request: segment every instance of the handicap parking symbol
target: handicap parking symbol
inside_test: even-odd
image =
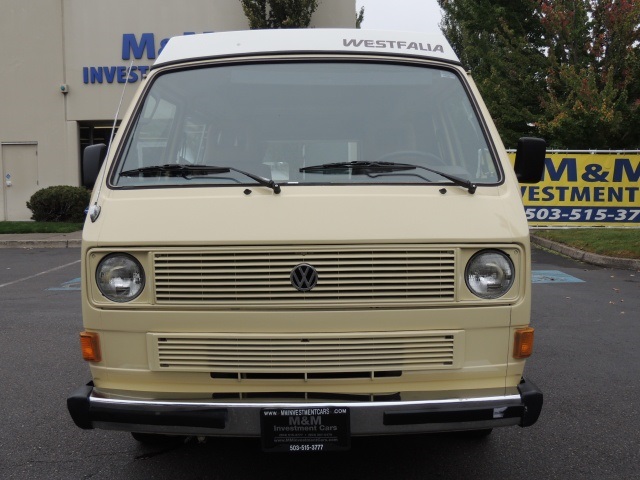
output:
[[[81,278],[79,277],[63,283],[57,287],[53,287],[46,289],[49,291],[77,291],[81,290]]]

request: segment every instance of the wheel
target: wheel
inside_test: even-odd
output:
[[[447,165],[441,158],[434,154],[421,151],[407,150],[400,150],[391,152],[381,156],[376,161],[382,162],[383,161],[389,161],[393,159],[405,157],[420,157],[432,160],[439,165],[443,166]]]
[[[176,444],[184,442],[185,437],[183,436],[170,435],[156,434],[135,432],[131,432],[131,434],[134,439],[142,444],[149,445],[163,445]]]

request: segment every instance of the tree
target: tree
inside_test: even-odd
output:
[[[240,0],[251,29],[303,28],[308,27],[312,16],[316,9],[318,4],[317,0]]]
[[[515,146],[519,137],[534,134],[536,130],[535,126],[542,112],[540,100],[545,90],[544,72],[545,68],[545,57],[541,50],[542,27],[535,14],[535,4],[529,0],[438,0],[444,14],[441,28],[466,68],[470,70],[506,145]]]
[[[518,136],[533,134],[543,135],[550,145],[560,148],[640,148],[640,3],[636,0],[526,0],[504,1],[438,0],[444,12],[442,29],[463,62],[471,71],[506,144],[513,147]]]
[[[540,2],[540,16],[548,41],[549,55],[548,94],[543,102],[545,116],[539,121],[540,132],[551,139],[558,146],[569,148],[640,148],[640,88],[637,83],[640,76],[640,4],[634,0],[593,0],[553,1],[545,0]]]
[[[366,7],[362,6],[359,11],[356,12],[356,20],[355,25],[356,23],[356,28],[361,28],[361,25],[364,19],[365,8]]]

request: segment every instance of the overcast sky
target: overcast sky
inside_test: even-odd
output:
[[[436,0],[356,0],[357,10],[364,6],[365,10],[364,21],[361,28],[366,29],[403,30],[434,32],[440,32],[438,24],[441,20],[441,12]]]

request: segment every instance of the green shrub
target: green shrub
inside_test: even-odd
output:
[[[32,220],[44,222],[83,222],[85,216],[84,212],[90,201],[90,191],[83,187],[63,186],[54,186],[42,189],[33,194],[30,199],[26,204],[33,214],[31,218]]]

